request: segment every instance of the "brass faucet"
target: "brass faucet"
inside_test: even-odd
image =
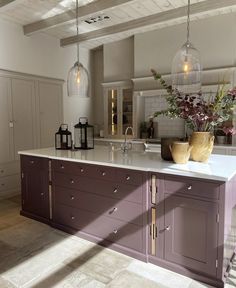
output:
[[[130,129],[132,132],[132,136],[134,136],[134,134],[133,127],[129,126],[128,126],[125,131],[125,137],[124,142],[121,146],[122,151],[125,153],[129,150],[133,149],[132,148],[132,144],[131,141],[127,142],[127,134]]]

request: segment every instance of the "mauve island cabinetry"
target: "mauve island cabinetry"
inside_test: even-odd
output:
[[[55,152],[53,148],[27,151],[20,152],[21,156],[22,198],[22,209],[21,214],[46,223],[64,231],[71,233],[141,260],[153,263],[171,270],[218,287],[223,287],[225,278],[229,271],[235,254],[236,234],[236,178],[232,172],[228,180],[226,176],[208,175],[195,174],[199,177],[194,177],[194,171],[179,171],[180,166],[171,164],[174,172],[165,166],[154,169],[154,161],[162,161],[153,154],[141,155],[136,152],[124,157],[120,152],[113,152],[112,158],[113,164],[99,160],[103,147],[97,152]],[[228,163],[235,160],[235,156],[218,156],[213,160],[213,165],[219,164],[223,157],[227,157]],[[139,156],[141,161],[137,163]]]

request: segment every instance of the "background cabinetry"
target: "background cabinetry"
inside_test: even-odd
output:
[[[124,136],[126,128],[133,125],[133,91],[132,86],[130,81],[124,81],[120,82],[108,83],[103,84],[104,88],[104,127],[105,137],[110,137],[119,138]]]
[[[54,135],[62,121],[62,89],[63,81],[51,79],[45,79],[24,74],[4,71],[0,71],[0,135],[0,169],[8,173],[6,178],[5,172],[0,174],[1,189],[0,190],[0,197],[4,197],[12,194],[19,193],[20,174],[19,163],[19,158],[18,151],[23,150],[48,147],[54,145]]]

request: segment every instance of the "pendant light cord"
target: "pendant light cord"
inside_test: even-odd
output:
[[[79,38],[78,40],[79,36],[79,21],[78,8],[79,10],[78,4],[78,0],[76,0],[76,24],[77,40],[77,57],[78,67],[79,65]]]
[[[187,45],[191,44],[190,43],[190,39],[189,41],[190,35],[190,0],[188,0],[187,15]]]

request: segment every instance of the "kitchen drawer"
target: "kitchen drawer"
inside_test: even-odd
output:
[[[16,174],[14,175],[3,177],[0,178],[0,191],[16,189],[20,189],[20,174]]]
[[[55,191],[54,192],[54,196],[55,202],[80,209],[92,212],[108,217],[121,220],[127,222],[133,223],[137,225],[142,225],[143,221],[142,208],[141,204],[134,203],[126,201],[120,201],[117,199],[110,198],[90,193],[84,192],[79,191],[57,186],[54,186]]]
[[[143,181],[141,172],[132,170],[124,169],[117,169],[110,167],[99,165],[93,165],[77,163],[66,161],[62,161],[52,160],[52,168],[54,171],[69,174],[79,175],[99,179],[109,181],[116,181],[124,184],[137,185],[142,185]]]
[[[97,214],[86,211],[80,210],[64,205],[56,204],[53,210],[53,222],[63,225],[68,226],[76,230],[80,230],[84,232],[92,235],[112,242],[140,252],[144,252],[143,241],[143,231],[142,227],[132,224],[128,224],[122,221],[102,216],[98,216]]]
[[[112,181],[116,180],[116,169],[115,169],[112,167],[103,166],[99,165],[92,165],[93,173],[89,176],[96,178],[96,179],[100,179],[108,181]]]
[[[0,164],[0,177],[4,177],[9,175],[18,174],[20,173],[20,164],[17,160],[17,162],[4,163]]]
[[[52,167],[55,171],[64,173],[77,175],[89,177],[98,179],[102,179],[110,181],[111,181],[117,178],[115,177],[116,169],[113,169],[115,168],[99,165],[92,165],[75,162],[63,161],[53,161],[52,163]]]
[[[116,180],[118,183],[122,183],[125,184],[141,186],[143,182],[143,173],[139,171],[130,170],[126,169],[117,169]]]
[[[77,175],[73,175],[60,173],[57,172],[53,174],[53,185],[56,186],[67,187],[65,188],[75,189],[86,192],[105,196],[117,199],[122,199],[133,202],[138,203],[142,203],[142,187],[122,184],[115,182],[106,181],[106,180],[93,179],[86,177],[81,177]]]
[[[61,186],[64,187],[72,189],[81,189],[82,186],[82,182],[86,182],[85,183],[88,181],[83,181],[83,177],[81,177],[78,175],[73,174],[69,174],[59,173],[57,172],[53,174],[53,178],[52,179],[53,185]]]
[[[176,193],[180,193],[185,195],[201,197],[202,198],[206,198],[214,200],[218,200],[219,198],[220,189],[219,188],[219,184],[211,182],[197,181],[198,180],[186,179],[186,178],[182,181],[180,181],[180,178],[169,178],[169,177],[164,180],[164,192],[170,194]]]
[[[37,157],[33,156],[29,156],[21,155],[21,167],[25,167],[22,169],[24,173],[24,169],[34,169],[38,170],[47,168],[48,166],[48,160],[45,158]]]
[[[89,176],[91,173],[92,175],[92,166],[90,165],[76,162],[64,161],[57,160],[53,160],[52,163],[52,169],[55,171],[63,173],[79,175],[84,176]]]

